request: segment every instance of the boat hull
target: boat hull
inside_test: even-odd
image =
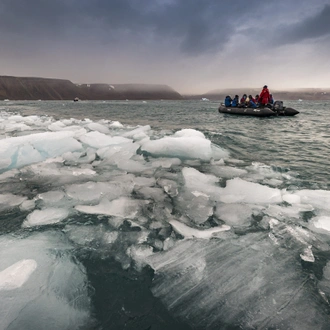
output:
[[[225,106],[221,104],[218,109],[219,113],[224,113],[238,115],[254,116],[261,117],[282,116],[293,116],[299,113],[298,111],[292,108],[285,108],[281,110],[272,110],[268,107],[260,108],[238,107],[225,107]]]
[[[256,116],[260,117],[264,117],[275,116],[276,114],[275,112],[268,108],[255,108],[235,107],[225,107],[224,105],[220,105],[218,109],[219,113],[225,113],[239,115]]]

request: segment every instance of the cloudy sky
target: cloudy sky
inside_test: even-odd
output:
[[[0,75],[29,76],[64,78],[76,83],[144,83],[167,84],[181,93],[202,93],[221,88],[246,87],[262,87],[265,83],[272,89],[284,89],[300,87],[330,87],[330,0],[148,0],[0,0]]]

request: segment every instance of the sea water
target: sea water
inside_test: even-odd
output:
[[[0,329],[302,329],[328,329],[330,325],[329,311],[330,283],[330,228],[329,121],[330,101],[288,101],[284,104],[301,112],[293,117],[260,118],[218,114],[218,102],[204,101],[71,101],[7,102],[0,105],[0,305]]]

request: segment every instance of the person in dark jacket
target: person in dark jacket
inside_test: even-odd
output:
[[[270,93],[269,92],[267,84],[266,86],[265,84],[259,96],[259,103],[264,106],[268,104],[269,102]]]
[[[233,98],[231,106],[233,107],[237,107],[239,103],[239,96],[237,95],[235,95],[234,100]]]
[[[249,105],[247,106],[254,108],[258,107],[257,106],[255,98],[252,97],[252,95],[249,95]]]
[[[269,103],[273,105],[274,104],[274,100],[272,94],[270,94],[269,101]]]
[[[225,105],[226,107],[230,107],[232,102],[232,98],[230,96],[226,96],[225,99]]]

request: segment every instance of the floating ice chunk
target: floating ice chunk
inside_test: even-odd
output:
[[[211,146],[211,142],[197,133],[193,136],[178,136],[166,137],[156,140],[152,140],[141,143],[141,150],[146,152],[152,155],[160,157],[176,157],[180,159],[199,159],[205,161],[209,161],[212,157],[219,159],[228,156],[228,152],[218,148],[215,156],[215,150],[213,150]]]
[[[51,157],[56,157],[66,152],[80,150],[82,146],[79,142],[72,137],[73,133],[69,132],[45,132],[18,137],[14,137],[0,140],[0,159],[6,159],[6,163],[9,158],[13,159],[7,168],[14,168],[29,164],[36,163]]]
[[[49,204],[55,204],[61,201],[65,196],[65,195],[63,191],[50,191],[48,192],[39,194],[38,197],[40,199],[44,201],[44,203]]]
[[[94,182],[90,181],[85,183],[74,184],[66,187],[66,192],[69,197],[82,202],[94,203],[105,197],[109,200],[116,199],[122,195],[129,195],[133,190],[134,184],[133,180],[130,180],[126,182],[115,181],[113,182]]]
[[[141,271],[144,266],[147,265],[146,261],[145,261],[147,257],[153,254],[153,248],[149,246],[143,245],[133,245],[128,248],[126,252],[128,256],[132,258],[134,260],[135,264],[135,268],[139,271]]]
[[[26,125],[27,124],[21,123],[7,123],[5,126],[5,132],[23,131],[26,131],[31,129],[31,127]]]
[[[301,202],[301,197],[299,195],[295,194],[284,193],[282,197],[284,201],[290,204],[300,204]]]
[[[123,128],[124,126],[118,121],[114,121],[110,123],[109,126],[113,128]]]
[[[11,155],[7,155],[7,158],[0,159],[0,170],[3,169],[5,169],[9,167],[12,162]]]
[[[135,155],[137,150],[140,146],[130,141],[128,142],[130,143],[126,143],[118,145],[114,145],[103,148],[97,150],[97,154],[100,158],[105,159],[106,159],[108,163],[111,162],[114,164],[119,160],[123,159],[124,160],[130,159],[133,155]]]
[[[158,203],[164,202],[165,199],[169,197],[164,193],[163,189],[155,187],[142,187],[140,188],[136,188],[135,191],[137,193],[143,197],[145,199],[151,199]]]
[[[150,178],[146,177],[139,176],[134,178],[134,184],[138,186],[154,186],[156,182],[155,178],[153,177]]]
[[[153,168],[154,167],[170,168],[174,166],[178,166],[182,163],[180,159],[176,158],[167,158],[163,159],[158,159],[151,162]]]
[[[315,258],[312,251],[312,247],[311,245],[304,249],[304,250],[302,254],[300,254],[301,259],[307,262],[314,262],[315,260]]]
[[[294,324],[294,329],[315,329],[315,322],[325,329],[329,325],[328,315],[320,307],[319,297],[308,288],[309,277],[300,272],[295,263],[297,251],[292,245],[289,250],[280,248],[268,239],[267,235],[263,233],[248,233],[245,235],[223,240],[180,240],[168,251],[153,254],[147,258],[147,262],[155,270],[152,291],[171,311],[179,320],[189,320],[190,327],[201,329],[221,329],[224,324],[238,325],[243,329],[256,329],[260,328],[289,329]]]
[[[127,143],[132,141],[126,138],[118,136],[114,137],[101,133],[97,131],[94,131],[87,133],[79,138],[81,142],[94,148],[101,148],[112,145]]]
[[[301,200],[301,203],[304,203],[313,205],[313,207],[330,211],[330,191],[322,190],[309,190],[305,189],[296,192],[296,195],[300,196]]]
[[[37,266],[37,262],[32,259],[24,259],[15,263],[9,267],[1,271],[0,272],[0,291],[5,290],[11,290],[16,289],[22,286],[30,277],[32,273],[36,270]]]
[[[244,175],[248,172],[246,170],[233,167],[229,166],[220,166],[212,165],[209,170],[214,175],[218,177],[229,179],[236,177],[239,177]]]
[[[169,196],[173,197],[177,196],[179,192],[178,191],[178,184],[177,182],[173,180],[163,179],[159,179],[158,181],[157,179],[157,184],[159,184]]]
[[[143,162],[130,159],[118,159],[116,162],[117,167],[122,170],[126,171],[130,173],[140,173],[151,167],[148,164]]]
[[[84,326],[90,327],[90,303],[88,293],[88,283],[85,269],[77,260],[73,260],[71,252],[72,248],[63,234],[51,232],[42,232],[23,238],[4,236],[0,236],[0,270],[5,272],[1,274],[2,279],[1,286],[5,290],[1,290],[0,329],[78,329]]]
[[[73,152],[75,153],[69,152],[62,155],[63,160],[67,162],[75,165],[76,164],[90,163],[95,160],[96,154],[95,155],[95,150],[91,148],[87,148],[84,152]]]
[[[234,203],[236,202],[254,204],[261,204],[278,203],[282,202],[281,190],[269,187],[255,183],[246,181],[239,178],[236,178],[231,180],[227,181],[226,186],[223,190],[220,200],[225,203]]]
[[[101,124],[93,122],[89,123],[85,126],[85,127],[92,131],[97,131],[104,134],[109,134],[110,132],[109,128]]]
[[[124,137],[131,138],[137,139],[135,138],[137,137],[143,137],[148,136],[145,134],[151,130],[151,129],[150,125],[144,125],[146,126],[139,127],[132,130],[121,135]]]
[[[49,125],[48,124],[48,129],[51,131],[60,131],[67,126],[62,122],[60,121],[55,121],[57,122],[54,122]]]
[[[138,200],[134,200],[127,197],[121,197],[110,202],[106,199],[103,199],[98,205],[92,206],[79,205],[75,207],[78,211],[85,213],[92,214],[99,214],[108,215],[116,217],[126,218],[131,219],[135,217],[139,212],[142,206],[148,203],[148,201]]]
[[[257,207],[252,205],[240,204],[218,204],[215,211],[214,215],[219,219],[223,220],[227,224],[231,226],[249,226],[251,223],[251,217],[253,213],[253,210],[257,209]]]
[[[216,185],[218,183],[219,179],[213,175],[208,174],[204,174],[193,168],[188,168],[186,167],[182,169],[182,173],[184,178],[185,188],[186,189],[191,192],[194,191],[195,197],[197,192],[201,193],[202,195],[210,197],[213,200],[218,200],[221,193],[223,189]]]
[[[204,138],[205,140],[205,135],[201,132],[193,129],[183,129],[174,133],[173,137],[197,137]]]
[[[264,213],[271,217],[273,217],[280,220],[284,220],[289,217],[298,219],[301,215],[300,214],[301,212],[308,211],[305,208],[301,209],[298,204],[290,207],[285,207],[277,205],[269,205],[264,211]]]
[[[90,246],[95,244],[99,247],[104,244],[106,246],[115,242],[118,236],[118,231],[109,232],[102,224],[98,226],[74,225],[66,225],[63,231],[68,236],[70,240],[77,244],[84,246]]]
[[[202,185],[211,185],[217,183],[218,183],[219,179],[213,175],[205,174],[204,174],[193,168],[188,168],[186,167],[182,169],[182,173],[184,177],[185,183],[185,185],[189,188],[197,188]]]
[[[204,194],[199,191],[194,191],[193,193],[187,192],[182,193],[178,195],[175,201],[175,206],[178,211],[182,214],[184,214],[189,217],[190,220],[197,224],[201,224],[208,220],[209,217],[212,216],[213,212],[214,203],[210,200],[209,196]]]
[[[49,208],[41,210],[36,210],[31,213],[27,216],[27,219],[23,222],[22,227],[26,228],[35,226],[51,224],[57,223],[63,220],[68,217],[69,213],[70,212],[66,209],[56,208]]]
[[[33,209],[34,209],[35,205],[35,201],[33,200],[25,200],[20,206],[20,210],[23,211],[29,211]]]
[[[320,216],[312,219],[312,224],[315,228],[323,230],[327,232],[330,232],[330,216]]]
[[[95,176],[96,172],[90,168],[86,167],[73,167],[63,166],[62,161],[55,161],[55,158],[53,162],[49,162],[45,161],[41,163],[30,165],[29,167],[25,167],[22,171],[22,173],[26,173],[29,175],[34,174],[36,182],[40,182],[40,184],[44,184],[44,182],[51,182],[54,187],[60,187],[64,184],[66,184],[85,180],[90,179]]]
[[[28,198],[26,197],[20,196],[9,193],[5,193],[7,194],[0,194],[0,210],[5,210],[18,206],[22,203]]]
[[[18,148],[17,155],[16,167],[19,168],[30,164],[32,158],[34,163],[39,162],[44,160],[44,158],[40,153],[40,152],[36,150],[33,146],[29,145],[23,145]]]
[[[193,238],[193,237],[197,238],[208,239],[215,236],[219,233],[221,232],[230,230],[230,226],[224,225],[220,227],[214,227],[207,229],[203,230],[199,230],[188,226],[176,220],[169,221],[175,231],[186,238]]]

